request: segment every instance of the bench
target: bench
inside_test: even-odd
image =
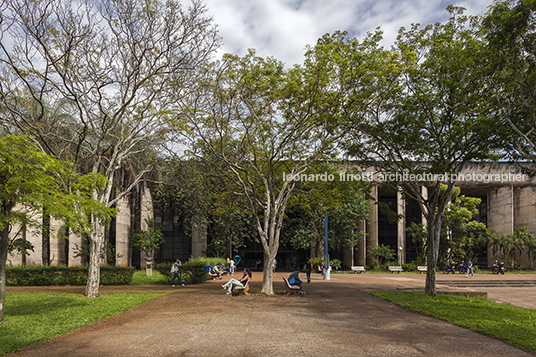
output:
[[[218,279],[218,274],[216,274],[211,272],[207,273],[211,276],[213,280]],[[225,272],[222,272],[222,276],[225,276],[227,273],[227,271],[223,271]]]
[[[360,273],[365,271],[365,267],[363,266],[351,266],[351,270],[355,273],[354,274],[358,272]]]
[[[389,271],[390,271],[394,274],[395,272],[399,274],[399,273],[403,271],[402,267],[400,266],[389,266]]]
[[[417,266],[417,268],[421,275],[422,274],[425,272],[427,272],[427,266]]]
[[[249,288],[249,279],[248,279],[243,287],[238,286],[234,286],[233,289],[233,295],[241,295],[239,294],[250,295],[248,294]]]
[[[290,284],[287,279],[283,277],[284,282],[285,280],[285,284],[286,290],[288,295],[290,295],[295,292],[298,292],[300,289],[300,287],[296,285],[290,285]]]

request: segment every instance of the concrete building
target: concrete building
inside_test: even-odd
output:
[[[155,216],[152,201],[151,192],[145,184],[141,184],[129,197],[117,203],[118,214],[105,233],[109,246],[114,247],[115,265],[132,265],[144,267],[145,260],[141,253],[133,250],[131,237],[135,230],[143,227],[146,218],[153,218],[163,229],[165,242],[155,257],[155,261],[173,261],[176,257],[186,261],[190,256],[196,257],[205,256],[207,248],[207,223],[205,218],[200,216],[193,219],[191,234],[185,234],[181,216],[172,211],[163,212]],[[455,179],[463,195],[481,198],[482,202],[478,219],[499,233],[512,234],[515,227],[530,226],[531,232],[536,233],[536,179],[523,174],[519,166],[506,163],[494,163],[483,166],[475,164],[466,165],[462,173]],[[380,183],[372,185],[371,195],[378,202],[382,202],[404,217],[396,223],[389,223],[376,204],[371,202],[370,220],[359,223],[362,228],[368,235],[353,249],[344,250],[343,264],[347,266],[372,264],[371,257],[366,254],[367,248],[382,244],[402,248],[399,252],[402,263],[411,261],[416,255],[415,248],[406,237],[406,228],[411,222],[425,223],[416,201],[404,200],[402,194],[389,192]],[[59,221],[51,221],[54,237],[50,241],[50,260],[53,265],[62,264],[73,266],[84,264],[87,260],[80,254],[86,244],[82,238],[68,233]],[[41,264],[41,233],[14,226],[10,235],[17,234],[35,245],[34,252],[25,256],[17,255],[8,257],[9,263],[34,265]],[[495,259],[489,249],[485,258],[489,267]],[[521,255],[521,264],[528,265],[528,257],[526,253]],[[426,186],[422,192],[426,195]]]

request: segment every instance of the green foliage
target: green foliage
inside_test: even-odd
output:
[[[376,267],[383,267],[388,261],[396,258],[396,254],[395,250],[385,245],[381,244],[375,247],[367,247],[367,254],[373,257],[374,262]]]
[[[478,208],[482,199],[460,195],[460,189],[455,186],[451,201],[448,205],[445,212],[441,235],[441,245],[443,250],[449,252],[448,260],[460,261],[465,260],[475,259],[474,254],[475,249],[481,247],[485,247],[490,238],[491,231],[487,229],[485,224],[472,220],[479,212]]]
[[[310,259],[313,265],[313,272],[318,272],[318,266],[323,262],[323,258],[312,258]]]
[[[341,163],[320,163],[308,169],[305,174],[315,175],[320,172],[333,175],[334,181],[301,181],[297,187],[298,194],[290,199],[282,232],[282,242],[291,244],[294,249],[308,249],[312,247],[316,249],[324,243],[324,227],[325,213],[328,212],[328,232],[329,246],[333,248],[347,248],[356,246],[359,240],[363,239],[364,235],[359,226],[360,221],[368,219],[370,206],[365,193],[370,189],[364,181],[347,181],[346,178],[360,173],[350,165],[345,165]]]
[[[140,292],[122,292],[118,293],[102,293],[99,299],[87,299],[83,294],[69,293],[9,293],[5,300],[5,319],[0,326],[0,355],[6,354],[20,350],[27,346],[37,343],[73,330],[82,326],[86,326],[118,314],[162,295],[162,293]]]
[[[486,298],[474,298],[451,295],[438,294],[434,297],[418,292],[371,292],[371,294],[388,300],[409,309],[433,316],[482,334],[488,335],[518,347],[525,348],[536,353],[536,310],[524,309],[487,300]]]
[[[88,266],[75,267],[57,266],[15,266],[13,267],[6,267],[6,284],[9,286],[50,286],[83,285],[87,284]],[[135,267],[101,266],[101,285],[130,285]]]
[[[486,52],[482,51],[481,57],[485,59],[488,66],[489,77],[487,81],[488,85],[494,92],[490,99],[496,107],[496,121],[502,124],[501,134],[505,137],[505,149],[513,159],[530,160],[533,164],[535,159],[536,129],[536,113],[534,109],[536,102],[536,95],[533,89],[536,83],[536,40],[534,36],[536,4],[533,0],[506,0],[494,2],[489,8],[487,13],[482,17],[481,26],[483,37],[486,41]],[[534,165],[524,167],[529,173],[534,174]]]
[[[211,278],[205,271],[205,267],[208,263],[212,267],[216,264],[225,264],[225,258],[210,258],[202,257],[200,258],[191,258],[186,262],[182,262],[182,266],[179,267],[179,274],[182,280],[190,284],[199,284]],[[165,277],[170,283],[173,276],[171,272],[172,263],[158,263],[154,265],[153,269],[157,271]]]
[[[342,262],[338,259],[331,259],[330,262],[330,266],[335,269],[337,270],[341,268],[342,264]]]
[[[92,199],[93,190],[101,191],[107,182],[102,175],[96,174],[79,175],[72,170],[72,163],[60,161],[45,154],[32,144],[28,137],[7,135],[0,138],[0,201],[2,205],[0,212],[0,231],[7,225],[12,225],[17,222],[23,224],[35,226],[39,223],[32,220],[29,211],[41,211],[44,207],[51,216],[63,220],[72,231],[78,233],[87,233],[91,231],[90,217],[98,218],[104,223],[109,222],[116,212],[103,204]],[[15,204],[23,208],[14,212]]]
[[[139,230],[134,233],[133,238],[133,247],[134,247],[143,251],[146,253],[151,252],[157,252],[161,246],[164,242],[162,229],[151,219],[146,219],[145,221],[147,225],[147,230]]]

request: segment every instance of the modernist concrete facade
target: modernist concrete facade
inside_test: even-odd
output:
[[[536,179],[523,174],[519,166],[505,163],[494,163],[483,166],[474,164],[466,166],[457,182],[464,195],[481,198],[483,202],[480,219],[499,233],[512,234],[515,227],[529,226],[532,232],[536,234]],[[206,255],[207,243],[207,227],[203,216],[193,220],[191,236],[177,238],[173,227],[178,224],[179,217],[162,215],[154,217],[151,193],[147,186],[140,185],[138,199],[134,200],[126,198],[117,203],[118,215],[106,233],[109,238],[109,242],[115,246],[117,265],[135,265],[144,266],[144,257],[133,253],[131,237],[134,230],[144,226],[146,218],[153,218],[164,227],[164,233],[168,235],[159,255],[160,260],[172,261],[176,256],[185,259],[191,256],[197,257]],[[378,206],[371,201],[370,220],[360,222],[361,229],[367,233],[366,239],[360,241],[357,247],[344,251],[344,266],[372,264],[371,257],[366,254],[367,248],[386,243],[392,246],[403,247],[400,253],[402,264],[412,259],[411,245],[406,238],[406,228],[410,221],[425,223],[414,203],[405,201],[401,193],[389,193],[384,191],[382,184],[372,184],[372,195],[376,201],[383,201],[404,218],[394,225],[389,225],[379,211]],[[50,224],[58,237],[50,240],[50,251],[51,265],[64,264],[71,266],[85,264],[84,258],[76,256],[76,252],[84,243],[81,237],[71,235],[65,240],[65,231],[60,222],[54,221]],[[35,251],[26,256],[10,256],[9,260],[13,265],[20,264],[36,265],[41,263],[41,236],[39,232],[26,231],[14,226],[11,234],[18,232],[35,246]],[[492,253],[488,250],[487,259],[488,266],[492,266],[494,259]],[[521,263],[526,265],[528,261],[527,254],[522,254]],[[426,186],[422,192],[426,195]]]

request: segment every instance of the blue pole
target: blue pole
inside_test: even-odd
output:
[[[324,280],[330,280],[329,260],[328,247],[328,214],[326,211],[325,216],[325,249],[326,263],[325,267]]]

